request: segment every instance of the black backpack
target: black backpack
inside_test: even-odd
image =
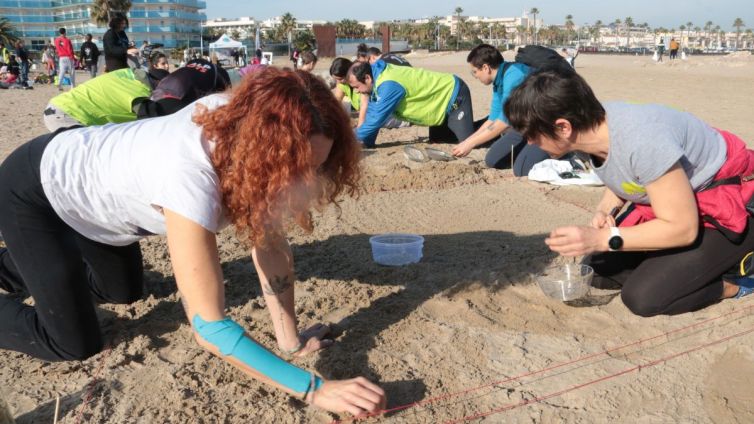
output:
[[[525,47],[519,48],[518,52],[515,57],[515,62],[524,64],[532,68],[536,71],[556,71],[568,74],[575,72],[573,68],[563,57],[554,50],[549,48],[537,45],[530,45]]]

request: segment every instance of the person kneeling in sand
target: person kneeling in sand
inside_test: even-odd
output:
[[[368,111],[365,120],[356,130],[357,137],[366,147],[374,147],[379,130],[393,115],[398,119],[417,125],[428,126],[430,142],[455,142],[465,139],[474,132],[472,103],[469,88],[463,80],[452,74],[429,71],[424,69],[389,64],[382,60],[378,60],[373,65],[363,62],[355,62],[348,71],[347,83],[359,93],[369,96]]]
[[[331,345],[328,326],[319,324],[299,333],[294,308],[294,270],[292,253],[286,238],[283,221],[292,216],[304,229],[311,230],[310,205],[333,203],[339,195],[357,193],[359,151],[348,118],[322,81],[308,73],[267,68],[245,79],[236,90],[206,97],[172,115],[123,124],[71,129],[36,138],[16,150],[0,166],[0,229],[8,249],[0,249],[0,285],[5,291],[32,295],[34,307],[16,298],[0,296],[0,348],[21,352],[48,361],[83,360],[103,350],[104,341],[94,302],[131,303],[142,297],[143,269],[139,240],[152,234],[165,234],[176,282],[196,343],[251,376],[326,410],[358,415],[378,412],[386,404],[383,390],[361,377],[341,381],[327,380],[285,361],[252,339],[225,311],[224,286],[216,235],[227,223],[234,223],[238,236],[248,244],[271,315],[280,353],[302,356]]]
[[[554,156],[576,151],[588,155],[596,173],[605,184],[606,189],[589,226],[556,227],[545,241],[550,249],[565,256],[594,255],[586,261],[595,269],[594,286],[622,286],[622,301],[633,313],[643,316],[684,313],[700,309],[726,298],[743,296],[752,292],[754,279],[745,275],[752,271],[750,252],[754,246],[754,221],[746,209],[754,191],[754,182],[746,178],[754,173],[754,154],[740,138],[728,132],[715,129],[692,115],[659,105],[642,105],[614,102],[601,104],[583,78],[575,74],[565,75],[554,72],[544,72],[531,75],[511,96],[504,107],[512,125],[531,142]],[[633,203],[617,222],[612,218],[627,201]]]
[[[507,118],[503,110],[503,106],[512,92],[516,88],[532,73],[533,69],[523,63],[505,62],[501,53],[493,46],[486,44],[480,44],[469,52],[467,59],[472,75],[484,85],[492,85],[493,92],[489,116],[482,122],[475,122],[476,132],[453,148],[452,153],[458,157],[466,157],[474,148],[493,141],[485,157],[486,165],[491,168],[503,169],[511,167],[511,154],[514,154],[513,171],[515,176],[526,176],[534,164],[549,158],[549,155],[538,147],[527,143],[520,133],[509,127]]]
[[[153,69],[148,72],[138,69],[124,68],[101,75],[86,82],[67,92],[52,98],[45,109],[43,117],[46,126],[50,132],[74,126],[86,126],[128,122],[141,118],[161,116],[174,112],[207,94],[223,90],[230,85],[227,72],[203,60],[196,60],[173,73],[160,69]],[[159,94],[168,91],[169,95]]]

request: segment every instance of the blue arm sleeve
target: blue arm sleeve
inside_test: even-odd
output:
[[[356,131],[356,137],[369,147],[373,147],[379,130],[391,116],[406,93],[405,89],[398,83],[391,81],[386,81],[380,85],[377,91],[377,101],[371,100],[368,105],[367,114],[364,122]]]
[[[530,69],[528,66],[518,63],[514,63],[507,69],[503,79],[503,86],[499,104],[500,110],[500,117],[495,119],[501,120],[507,124],[509,124],[508,118],[504,115],[503,106],[507,101],[511,94],[526,78],[530,74]],[[490,119],[492,119],[492,111],[490,114]]]
[[[314,387],[311,387],[312,381],[312,374],[285,361],[275,355],[265,348],[246,336],[242,327],[229,318],[217,321],[208,322],[203,320],[197,313],[192,321],[195,330],[200,337],[218,348],[221,353],[226,356],[231,356],[281,385],[295,392],[303,394],[320,388],[323,382],[318,376],[314,378]]]

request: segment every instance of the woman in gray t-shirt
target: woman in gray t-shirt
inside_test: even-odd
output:
[[[595,286],[622,286],[622,300],[632,312],[644,316],[684,313],[702,308],[725,298],[743,296],[754,292],[754,277],[749,278],[749,253],[754,247],[754,231],[746,231],[753,222],[745,206],[754,193],[754,185],[741,178],[754,173],[754,153],[735,135],[715,129],[690,114],[660,106],[599,102],[586,82],[579,75],[563,75],[553,72],[543,72],[529,77],[512,95],[504,108],[513,128],[554,157],[577,151],[588,155],[595,170],[607,187],[589,226],[570,226],[554,229],[545,241],[550,249],[565,256],[593,255],[589,262],[595,270]],[[630,206],[616,224],[616,215],[629,202]]]

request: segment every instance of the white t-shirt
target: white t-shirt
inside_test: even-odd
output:
[[[43,154],[40,167],[43,189],[53,208],[65,223],[84,236],[94,241],[117,246],[127,245],[149,235],[166,233],[165,220],[160,208],[167,208],[213,232],[219,231],[226,223],[219,188],[219,181],[209,157],[213,144],[202,137],[201,128],[191,121],[195,106],[201,102],[211,110],[228,102],[227,97],[221,93],[200,99],[172,115],[121,124],[109,124],[65,131],[50,141]]]

